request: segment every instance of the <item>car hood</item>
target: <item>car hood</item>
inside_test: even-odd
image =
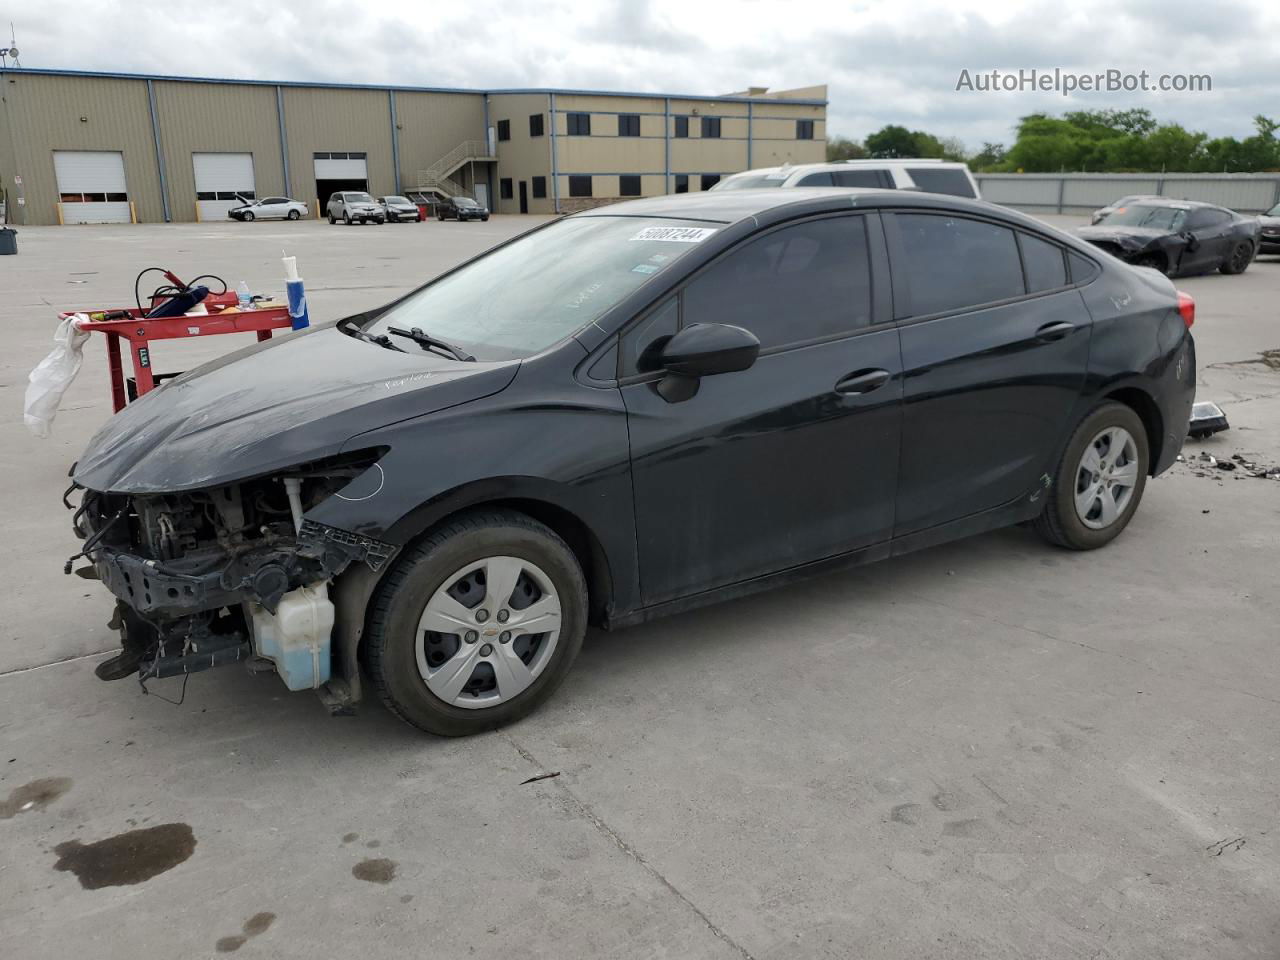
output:
[[[1097,225],[1079,228],[1076,233],[1080,238],[1092,242],[1112,242],[1125,246],[1143,246],[1155,240],[1176,235],[1165,229],[1133,226],[1108,226],[1105,221]]]
[[[1259,216],[1258,219],[1263,229],[1269,232],[1273,232],[1280,229],[1280,217],[1266,216]]]
[[[75,482],[90,489],[128,493],[156,493],[214,487],[339,453],[344,442],[356,434],[488,396],[504,389],[514,377],[520,361],[460,362],[425,352],[410,344],[404,353],[357,340],[329,326],[252,346],[190,371],[129,404],[95,435],[74,469]]]

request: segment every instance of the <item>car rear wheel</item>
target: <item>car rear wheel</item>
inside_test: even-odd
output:
[[[1253,258],[1253,247],[1248,241],[1242,241],[1236,245],[1228,259],[1218,267],[1221,273],[1229,275],[1234,275],[1242,273],[1247,269]]]
[[[300,214],[298,210],[294,209],[288,212],[287,217],[289,220],[294,221],[298,220],[300,218]]]
[[[458,736],[489,730],[523,717],[545,701],[562,681],[581,648],[587,618],[587,591],[581,568],[569,547],[548,527],[519,512],[487,511],[463,515],[444,524],[404,557],[385,580],[374,600],[364,648],[365,663],[384,703],[402,719],[432,734]]]
[[[1068,443],[1052,481],[1048,500],[1042,513],[1035,522],[1036,530],[1049,542],[1074,550],[1096,549],[1108,543],[1122,532],[1135,513],[1144,491],[1149,462],[1147,435],[1142,421],[1129,406],[1109,401],[1100,405],[1081,422]]]

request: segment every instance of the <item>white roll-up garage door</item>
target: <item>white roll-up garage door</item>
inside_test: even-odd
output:
[[[63,222],[69,224],[94,223],[129,223],[131,219],[122,152],[54,151],[53,156],[60,197]]]
[[[192,153],[198,207],[201,221],[227,219],[227,212],[230,208],[241,204],[240,195],[249,200],[255,198],[255,182],[252,153]]]
[[[368,180],[366,156],[362,153],[353,154],[345,153],[317,153],[314,159],[316,180]]]

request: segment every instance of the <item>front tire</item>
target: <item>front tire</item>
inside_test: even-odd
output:
[[[343,218],[345,225],[349,227],[353,225],[353,221],[351,216],[349,212],[345,213]]]
[[[328,221],[330,225],[336,225],[337,221],[333,213],[331,211],[327,213]]]
[[[1226,275],[1236,275],[1245,272],[1253,258],[1253,245],[1246,241],[1241,241],[1233,250],[1229,258],[1219,266],[1219,271]]]
[[[508,510],[467,513],[445,523],[399,561],[380,587],[372,603],[369,630],[363,648],[366,665],[381,699],[392,712],[421,730],[444,736],[462,736],[493,729],[525,716],[549,698],[566,675],[581,648],[587,621],[587,588],[574,552],[551,529],[525,515]]]
[[[1055,473],[1044,510],[1035,521],[1036,531],[1049,542],[1072,550],[1089,550],[1104,546],[1120,534],[1134,516],[1144,491],[1150,462],[1147,435],[1142,421],[1130,407],[1117,402],[1107,401],[1098,406],[1079,424],[1068,443]]]
[[[251,222],[255,220],[255,215],[251,212],[245,212],[243,215],[243,220],[246,222]]]

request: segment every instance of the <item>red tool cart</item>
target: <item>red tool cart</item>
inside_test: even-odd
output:
[[[82,331],[106,333],[113,411],[118,413],[131,399],[151,391],[159,381],[177,374],[154,374],[152,367],[151,341],[255,332],[259,341],[271,339],[273,329],[291,329],[292,324],[287,305],[266,305],[250,310],[239,310],[236,293],[229,290],[220,294],[209,294],[202,302],[208,314],[147,319],[144,314],[153,308],[142,309],[134,308],[65,312],[59,315],[63,320],[78,313],[105,317],[80,324]],[[127,381],[122,366],[121,340],[127,341],[131,351],[134,376]],[[177,287],[186,286],[171,274],[167,274]]]

